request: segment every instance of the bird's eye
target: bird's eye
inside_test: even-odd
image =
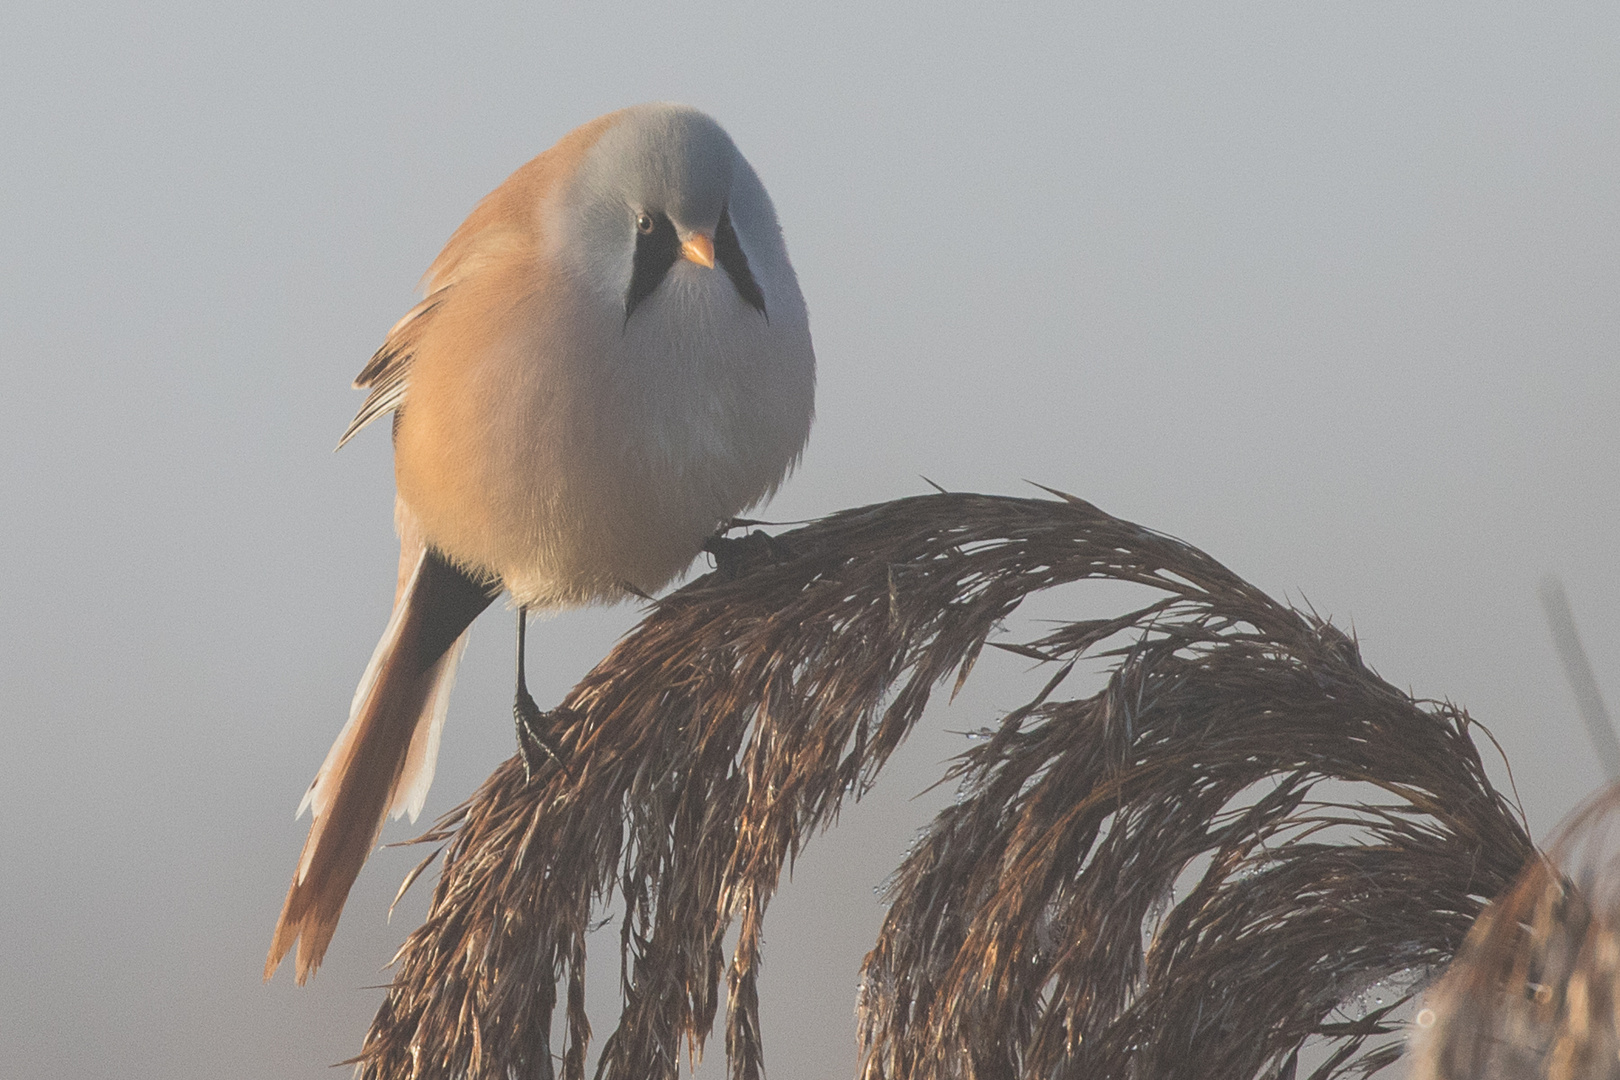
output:
[[[638,232],[642,234],[651,234],[654,230],[654,222],[651,216],[644,212],[638,214],[636,220],[636,227]]]

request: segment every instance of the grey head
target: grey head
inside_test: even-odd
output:
[[[661,103],[627,108],[588,151],[554,211],[551,233],[561,241],[558,253],[604,302],[615,304],[627,323],[658,291],[682,258],[722,272],[753,319],[802,321],[803,303],[781,236],[774,208],[755,172],[720,125],[704,113],[686,106]]]

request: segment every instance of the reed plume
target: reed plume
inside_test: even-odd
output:
[[[1044,670],[1034,698],[989,726],[946,776],[962,790],[892,877],[888,918],[863,966],[858,1021],[863,1080],[1015,1077],[1293,1077],[1306,1042],[1321,1043],[1319,1077],[1375,1072],[1400,1054],[1393,1002],[1358,1015],[1345,1006],[1380,980],[1418,982],[1452,957],[1484,904],[1505,889],[1534,853],[1519,813],[1488,781],[1467,713],[1445,702],[1413,700],[1364,666],[1355,641],[1325,620],[1277,602],[1189,544],[1111,516],[1077,498],[1031,499],[941,493],[845,511],[780,536],[736,576],[710,573],[663,599],[567,697],[560,736],[570,767],[526,774],[515,756],[427,835],[446,857],[426,921],[399,950],[394,979],[356,1061],[366,1078],[584,1077],[591,1034],[583,993],[587,931],[610,910],[618,918],[622,1011],[601,1047],[595,1075],[616,1080],[677,1076],[683,1049],[700,1052],[725,1001],[725,1053],[733,1080],[763,1076],[758,985],[763,920],[785,864],[871,785],[939,687],[961,688],[987,645],[1012,650]],[[1126,581],[1153,591],[1147,602],[1105,618],[1064,622],[1030,640],[1004,640],[1000,625],[1033,593],[1087,579]],[[1089,655],[1109,665],[1101,691],[1065,697],[1077,663]]]
[[[1620,813],[1620,785],[1610,785],[1579,808],[1561,829],[1545,855],[1531,859],[1509,892],[1491,905],[1475,924],[1454,964],[1425,999],[1413,1077],[1418,1080],[1611,1080],[1620,1079],[1620,853],[1615,846],[1615,829]]]

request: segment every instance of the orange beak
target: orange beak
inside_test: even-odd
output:
[[[704,233],[700,232],[694,232],[682,242],[681,252],[685,258],[706,268],[712,269],[715,265],[713,243],[712,238]]]

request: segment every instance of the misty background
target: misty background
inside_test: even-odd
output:
[[[1354,627],[1368,662],[1397,686],[1462,703],[1499,738],[1538,837],[1601,780],[1539,611],[1537,579],[1558,572],[1611,707],[1620,691],[1620,7],[1611,4],[1175,4],[682,6],[70,4],[13,0],[0,20],[0,1074],[19,1076],[317,1078],[359,1049],[393,950],[424,913],[431,874],[386,923],[387,900],[423,851],[385,850],[362,873],[325,966],[307,989],[259,971],[307,825],[291,814],[335,734],[392,602],[395,550],[387,428],[330,451],[363,396],[347,385],[412,300],[415,281],[478,198],[576,124],[628,103],[671,98],[707,109],[727,127],[774,197],[809,306],[819,361],[818,421],[802,468],[763,516],[784,521],[943,487],[1025,495],[1034,479],[1193,542],[1260,586]],[[1016,662],[924,721],[877,791],[807,849],[768,919],[761,998],[772,1080],[850,1076],[858,966],[884,911],[874,891],[949,790],[920,797],[972,729],[1027,697],[1030,674]],[[413,836],[511,754],[511,616],[496,610],[475,626],[424,818],[388,826],[385,841]],[[530,633],[531,687],[549,707],[636,619],[626,607],[558,616]],[[612,1003],[616,940],[594,941],[593,1001]]]

